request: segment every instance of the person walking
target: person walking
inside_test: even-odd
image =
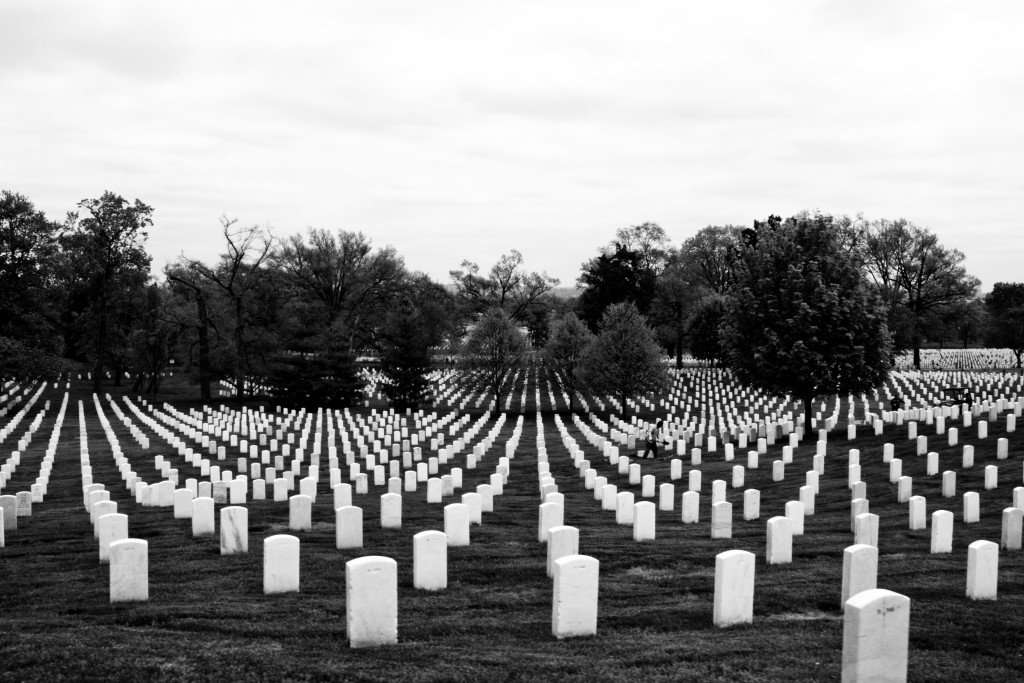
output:
[[[658,419],[655,424],[650,427],[647,434],[645,449],[642,457],[647,457],[650,452],[650,459],[657,459],[659,443],[662,437],[662,420]]]

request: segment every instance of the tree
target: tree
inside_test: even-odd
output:
[[[561,387],[569,397],[569,411],[574,412],[576,395],[579,384],[579,372],[584,359],[584,352],[595,337],[574,313],[568,313],[551,324],[551,330],[543,356],[549,371],[556,373]]]
[[[165,319],[181,329],[195,332],[195,341],[198,353],[198,370],[201,400],[208,401],[211,397],[211,382],[213,375],[210,332],[213,325],[213,313],[210,307],[210,300],[214,294],[210,289],[210,285],[188,261],[181,259],[178,263],[168,266],[165,271],[171,294],[179,298],[184,305],[179,307],[168,307]]]
[[[680,257],[694,284],[710,294],[725,295],[729,290],[733,277],[733,271],[738,255],[737,248],[741,241],[740,236],[742,228],[733,225],[719,226],[709,225],[699,231],[692,237],[684,241],[680,253]]]
[[[504,393],[512,386],[515,371],[522,366],[528,344],[523,334],[502,308],[492,308],[483,315],[470,332],[460,351],[459,366],[461,370],[480,373],[488,390],[494,397],[495,406],[499,407]]]
[[[648,310],[655,296],[657,278],[654,272],[645,268],[643,255],[638,251],[631,250],[621,242],[602,249],[600,254],[584,264],[577,282],[583,289],[578,302],[580,316],[593,331],[598,329],[604,313],[611,305],[626,302],[632,303],[641,311]]]
[[[467,260],[462,262],[460,269],[449,271],[457,292],[471,316],[481,315],[492,308],[499,308],[505,311],[509,318],[517,324],[526,324],[535,309],[544,305],[545,295],[559,284],[559,280],[549,277],[546,273],[528,272],[522,267],[523,255],[514,249],[501,257],[486,276],[480,275],[480,266]]]
[[[694,284],[692,272],[688,270],[680,252],[676,250],[668,250],[665,265],[656,279],[655,295],[650,308],[649,317],[657,321],[655,329],[665,346],[674,355],[676,369],[682,368],[682,356],[688,317],[695,302],[699,298],[701,289]]]
[[[1007,283],[999,282],[994,285],[992,292],[985,296],[985,305],[992,318],[986,334],[986,344],[990,346],[1010,349],[1015,355],[1017,368],[1022,369],[1022,355],[1024,355],[1024,283]]]
[[[777,396],[792,394],[803,401],[805,438],[811,435],[812,402],[818,396],[871,391],[885,380],[892,366],[892,346],[882,306],[866,281],[859,259],[849,245],[857,240],[848,227],[837,225],[830,215],[802,214],[784,221],[757,222],[741,253],[721,335],[730,367],[741,382]]]
[[[711,361],[713,367],[716,362],[722,362],[725,358],[725,352],[720,339],[720,329],[726,314],[727,298],[719,296],[706,298],[698,308],[690,322],[690,351],[696,359]]]
[[[421,275],[416,278],[396,306],[389,311],[378,333],[382,371],[387,380],[380,388],[397,410],[418,409],[421,404],[431,399],[429,374],[433,369],[434,350],[441,347],[451,330],[453,319],[450,309],[450,295],[440,286]]]
[[[941,245],[936,235],[903,219],[894,221],[882,220],[874,222],[870,227],[865,245],[866,267],[889,311],[890,324],[894,330],[898,349],[903,348],[904,339],[913,350],[914,367],[920,369],[920,347],[927,330],[927,321],[950,307],[965,303],[976,295],[981,281],[967,273],[963,265],[964,253]]]
[[[93,357],[93,392],[99,392],[106,361],[114,355],[115,384],[120,382],[122,354],[127,347],[127,334],[121,312],[128,310],[132,289],[143,287],[148,277],[151,258],[145,251],[146,227],[152,225],[152,209],[137,199],[132,204],[108,190],[98,199],[83,199],[77,206],[89,214],[79,220],[77,213],[69,215],[71,230],[62,237],[62,245],[73,268],[86,289],[87,317],[85,326],[86,346]]]
[[[410,279],[403,260],[391,245],[375,251],[370,240],[363,233],[338,230],[336,234],[322,229],[310,228],[306,240],[299,233],[290,237],[281,250],[280,264],[286,274],[290,292],[290,325],[295,331],[294,343],[303,350],[333,353],[342,351],[352,355],[375,343],[375,336],[378,325],[406,289]]]
[[[220,221],[227,248],[216,267],[212,268],[196,260],[182,258],[184,266],[200,278],[206,281],[227,300],[230,319],[232,346],[224,356],[220,364],[233,381],[239,400],[244,396],[246,375],[255,374],[257,358],[265,355],[268,350],[259,348],[258,341],[265,341],[256,319],[261,307],[266,311],[264,299],[275,290],[267,283],[273,273],[268,267],[276,242],[268,230],[260,226],[236,228],[237,219],[222,217]]]
[[[598,334],[585,349],[580,369],[580,377],[591,392],[613,395],[620,401],[624,420],[628,417],[628,400],[640,394],[659,390],[668,383],[668,374],[662,362],[662,354],[654,333],[632,301],[610,305],[602,317]]]

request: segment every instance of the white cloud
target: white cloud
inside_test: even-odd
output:
[[[150,242],[157,267],[181,251],[209,259],[220,249],[217,218],[223,213],[288,234],[313,226],[364,230],[378,244],[393,243],[411,266],[443,279],[464,257],[487,265],[513,247],[523,251],[528,266],[573,282],[582,263],[620,227],[653,219],[678,242],[709,223],[748,223],[754,218],[812,208],[877,217],[906,216],[968,254],[968,267],[986,282],[1021,279],[1011,256],[1024,252],[1016,221],[1024,209],[1018,170],[1024,147],[1018,121],[1024,118],[1024,56],[1017,35],[1024,13],[1020,3],[904,2],[790,2],[517,2],[258,2],[6,2],[0,5],[0,187],[22,192],[55,216],[108,189],[156,207]]]

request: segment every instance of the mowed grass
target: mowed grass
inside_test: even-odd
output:
[[[765,523],[797,497],[815,450],[814,443],[799,446],[782,482],[771,482],[771,461],[781,457],[781,440],[746,477],[745,487],[761,490],[761,519],[742,521],[742,489],[727,488],[733,507],[733,539],[710,539],[710,489],[714,478],[731,482],[732,466],[746,463],[745,452],[725,463],[722,450],[704,454],[699,524],[682,524],[679,497],[687,488],[688,455],[675,489],[675,510],[657,512],[657,540],[640,543],[585,489],[549,413],[541,416],[550,469],[566,499],[565,522],[580,529],[580,551],[601,561],[597,636],[559,641],[551,635],[551,582],[545,574],[546,547],[538,542],[537,415],[528,413],[504,493],[471,533],[471,546],[449,549],[448,589],[434,593],[412,588],[412,536],[419,531],[443,528],[443,505],[426,505],[425,488],[403,496],[403,529],[380,529],[380,487],[353,499],[364,511],[364,548],[356,551],[335,549],[334,513],[324,465],[311,531],[295,533],[301,540],[301,592],[267,597],[262,591],[262,539],[288,532],[288,504],[249,500],[249,554],[220,556],[218,536],[192,538],[190,520],[174,520],[171,509],[137,506],[125,489],[88,394],[74,386],[46,499],[11,532],[0,552],[0,680],[354,680],[466,681],[493,680],[698,680],[707,681],[836,680],[840,677],[843,627],[840,600],[843,549],[852,544],[846,453],[858,447],[871,510],[880,516],[879,586],[911,597],[910,680],[1008,681],[1024,678],[1024,552],[1001,551],[998,601],[975,602],[965,598],[967,545],[977,539],[999,541],[1002,509],[1011,505],[1013,488],[1022,484],[1024,441],[1021,430],[1006,436],[1004,414],[982,442],[973,428],[961,429],[961,445],[952,447],[922,423],[918,428],[941,458],[940,470],[957,471],[957,497],[941,498],[941,475],[928,477],[905,427],[887,426],[885,435],[846,440],[844,424],[831,433],[815,514],[806,518],[804,535],[795,539],[792,565],[765,565]],[[107,566],[98,562],[97,543],[82,502],[76,400],[85,400],[93,481],[104,483],[129,519],[129,535],[149,541],[149,602],[110,605]],[[350,649],[345,628],[345,562],[364,555],[386,555],[398,563],[398,645],[367,649]],[[756,553],[757,563],[753,624],[723,629],[712,626],[715,555],[736,548]],[[956,514],[952,554],[930,555],[930,531],[909,531],[907,505],[898,503],[881,455],[884,442],[892,442],[917,495],[927,497],[928,513],[947,508]],[[50,388],[15,433],[0,446],[5,459],[45,399],[53,404],[4,494],[28,489],[38,472],[63,391]],[[199,475],[153,433],[150,450],[142,452],[104,400],[104,410],[134,468],[150,484],[160,479],[152,458],[163,453],[185,477]],[[462,492],[473,490],[493,473],[519,415],[510,413],[501,434],[477,470],[465,470]],[[603,459],[564,414],[562,418],[597,472],[641,500],[640,490]],[[981,523],[963,525],[961,495],[969,489],[981,493]],[[642,461],[643,472],[669,483],[670,460]],[[999,465],[999,487],[984,491],[984,468]],[[960,469],[963,443],[975,444],[975,467]],[[996,461],[996,438],[1010,438],[1009,459]],[[465,449],[453,463],[465,468]]]

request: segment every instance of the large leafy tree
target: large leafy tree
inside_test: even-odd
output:
[[[782,222],[775,216],[746,233],[736,270],[736,279],[722,328],[721,338],[730,366],[742,382],[776,396],[792,394],[804,403],[805,437],[811,434],[812,403],[816,397],[841,393],[864,393],[884,382],[892,366],[892,345],[882,306],[866,280],[855,248],[857,236],[851,229],[822,214],[802,214]]]
[[[1015,354],[1017,367],[1022,368],[1022,355],[1024,355],[1024,283],[1007,283],[999,282],[994,285],[992,292],[985,296],[985,305],[991,317],[986,336],[986,343],[990,346],[1009,349]]]
[[[164,269],[171,299],[164,308],[164,320],[176,326],[180,332],[179,337],[189,340],[187,358],[193,358],[192,347],[196,349],[196,360],[201,400],[209,400],[211,396],[211,382],[214,374],[211,359],[211,337],[217,334],[214,322],[213,300],[216,294],[210,283],[187,261],[180,260]]]
[[[632,301],[610,305],[602,317],[598,333],[585,350],[580,368],[580,377],[591,392],[613,395],[621,403],[624,419],[628,417],[628,400],[642,394],[662,389],[668,383],[668,374],[662,362],[662,353],[654,332]]]
[[[523,266],[523,255],[513,248],[508,254],[501,256],[486,274],[482,274],[478,264],[463,260],[460,269],[449,271],[459,297],[469,317],[478,316],[493,308],[501,308],[515,324],[526,325],[532,320],[543,319],[547,309],[547,294],[560,282],[544,273],[528,272]]]
[[[680,259],[695,287],[700,288],[702,296],[707,294],[721,296],[727,293],[733,280],[733,272],[738,256],[737,246],[741,243],[740,237],[742,228],[731,225],[719,226],[709,225],[699,231],[692,237],[684,241],[680,250]]]
[[[894,333],[897,349],[912,348],[915,368],[920,368],[920,350],[923,339],[927,337],[929,323],[941,320],[941,315],[953,307],[965,304],[977,294],[981,281],[966,272],[963,252],[943,246],[935,234],[908,221],[900,219],[895,221],[880,220],[871,224],[864,247],[867,270],[889,311],[889,324]]]
[[[58,332],[64,292],[57,284],[59,238],[62,232],[61,224],[49,220],[23,195],[5,190],[0,195],[0,343],[2,347],[0,365],[0,379],[29,379],[56,375],[66,367],[59,358],[64,349]]]
[[[279,263],[285,273],[290,292],[289,314],[294,333],[293,344],[307,351],[355,354],[375,344],[375,334],[381,321],[405,292],[410,279],[403,260],[392,246],[375,249],[370,239],[362,233],[339,230],[335,233],[312,227],[305,237],[298,233],[288,239],[281,250]]]
[[[396,409],[418,409],[420,405],[431,399],[429,374],[434,368],[434,353],[440,349],[452,331],[454,321],[452,297],[445,289],[422,275],[417,275],[393,308],[387,313],[377,334],[383,373],[388,380],[380,387]]]
[[[485,385],[494,398],[495,406],[499,408],[503,396],[511,387],[516,373],[523,365],[528,346],[525,336],[502,308],[492,308],[484,314],[470,331],[460,351],[459,366],[462,371],[475,373],[482,376]]]
[[[587,348],[593,340],[594,336],[587,327],[574,313],[569,313],[551,323],[551,330],[543,355],[547,368],[554,373],[560,386],[569,397],[569,409],[572,413],[575,409],[576,394],[580,383],[579,375],[585,352]]]
[[[697,309],[690,321],[690,348],[694,358],[711,361],[712,365],[725,359],[725,353],[720,338],[720,329],[725,317],[727,302],[728,298],[719,296],[706,297]]]
[[[220,374],[230,378],[240,400],[245,396],[246,378],[262,375],[261,365],[277,344],[273,336],[278,289],[273,281],[276,270],[270,267],[277,241],[263,226],[236,227],[237,220],[223,217],[220,220],[226,248],[215,267],[211,267],[199,261],[186,258],[180,259],[184,268],[196,282],[204,282],[224,300],[225,319],[223,323],[226,336],[230,335],[231,344],[219,346],[212,362]],[[183,284],[183,278],[177,282]]]
[[[69,215],[70,230],[61,238],[66,263],[83,294],[81,301],[86,305],[78,320],[78,329],[82,337],[80,345],[93,360],[93,391],[98,392],[108,362],[114,366],[115,382],[119,382],[122,368],[129,354],[131,300],[137,290],[144,286],[148,278],[151,258],[145,249],[146,228],[152,225],[152,208],[137,199],[132,203],[108,190],[100,198],[83,200],[78,205],[81,213]]]
[[[657,223],[646,222],[639,225],[620,228],[611,242],[601,247],[598,255],[583,264],[577,283],[583,290],[579,298],[579,314],[592,330],[597,330],[605,310],[611,305],[624,302],[632,302],[643,315],[649,312],[658,294],[658,280],[668,263],[670,252],[667,235]]]

